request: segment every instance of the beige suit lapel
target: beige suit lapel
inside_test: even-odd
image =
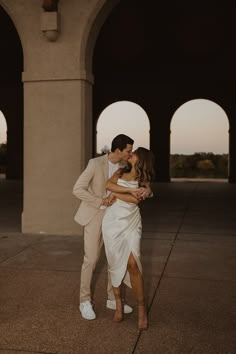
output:
[[[108,180],[108,172],[109,168],[108,163],[108,155],[107,153],[104,157],[103,162],[103,170],[105,182]]]

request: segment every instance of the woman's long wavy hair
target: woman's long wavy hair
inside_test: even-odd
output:
[[[135,153],[137,157],[137,161],[134,167],[135,167],[136,173],[137,173],[136,180],[138,180],[139,184],[140,185],[141,185],[146,182],[151,182],[153,181],[155,177],[155,173],[154,166],[155,160],[153,152],[143,147],[139,147],[133,152]]]
[[[149,150],[143,147],[139,147],[132,153],[137,155],[137,161],[134,167],[136,172],[136,180],[138,181],[140,186],[147,182],[151,182],[154,180],[155,176],[154,164],[155,160],[154,155],[151,150]],[[124,167],[119,170],[119,176],[121,176],[125,173],[129,173],[131,171],[132,167],[131,163],[127,161],[127,163]]]

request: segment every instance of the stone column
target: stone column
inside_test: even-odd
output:
[[[72,194],[73,186],[92,153],[91,149],[92,129],[92,80],[84,71],[72,76],[37,77],[37,73],[25,73],[23,74],[24,88],[24,138],[25,142],[24,151],[24,205],[22,217],[22,229],[23,233],[67,234],[82,234],[82,229],[73,219],[80,202]]]
[[[156,182],[170,182],[170,170],[169,166],[170,152],[170,134],[169,125],[164,122],[165,121],[155,122],[155,126],[151,127],[150,134],[150,149],[154,152],[156,161]]]

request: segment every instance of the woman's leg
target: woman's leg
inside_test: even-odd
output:
[[[128,261],[128,269],[130,276],[131,284],[134,291],[135,295],[138,305],[138,327],[141,329],[147,329],[147,316],[144,297],[144,291],[143,278],[136,261],[132,253],[131,253],[129,258]]]
[[[123,317],[123,309],[121,293],[121,286],[117,287],[113,287],[113,290],[116,302],[116,308],[115,313],[113,318],[115,322],[119,322],[122,321]]]

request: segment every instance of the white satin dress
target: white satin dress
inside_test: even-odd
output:
[[[117,199],[114,204],[106,209],[102,225],[102,231],[105,248],[112,285],[115,287],[121,286],[122,281],[131,288],[130,277],[127,269],[127,265],[130,254],[132,253],[136,260],[140,272],[142,273],[142,268],[140,260],[140,246],[142,227],[140,211],[138,205],[132,203],[128,203]],[[117,184],[125,187],[134,188],[138,187],[138,181],[126,181],[120,178],[119,177]]]

